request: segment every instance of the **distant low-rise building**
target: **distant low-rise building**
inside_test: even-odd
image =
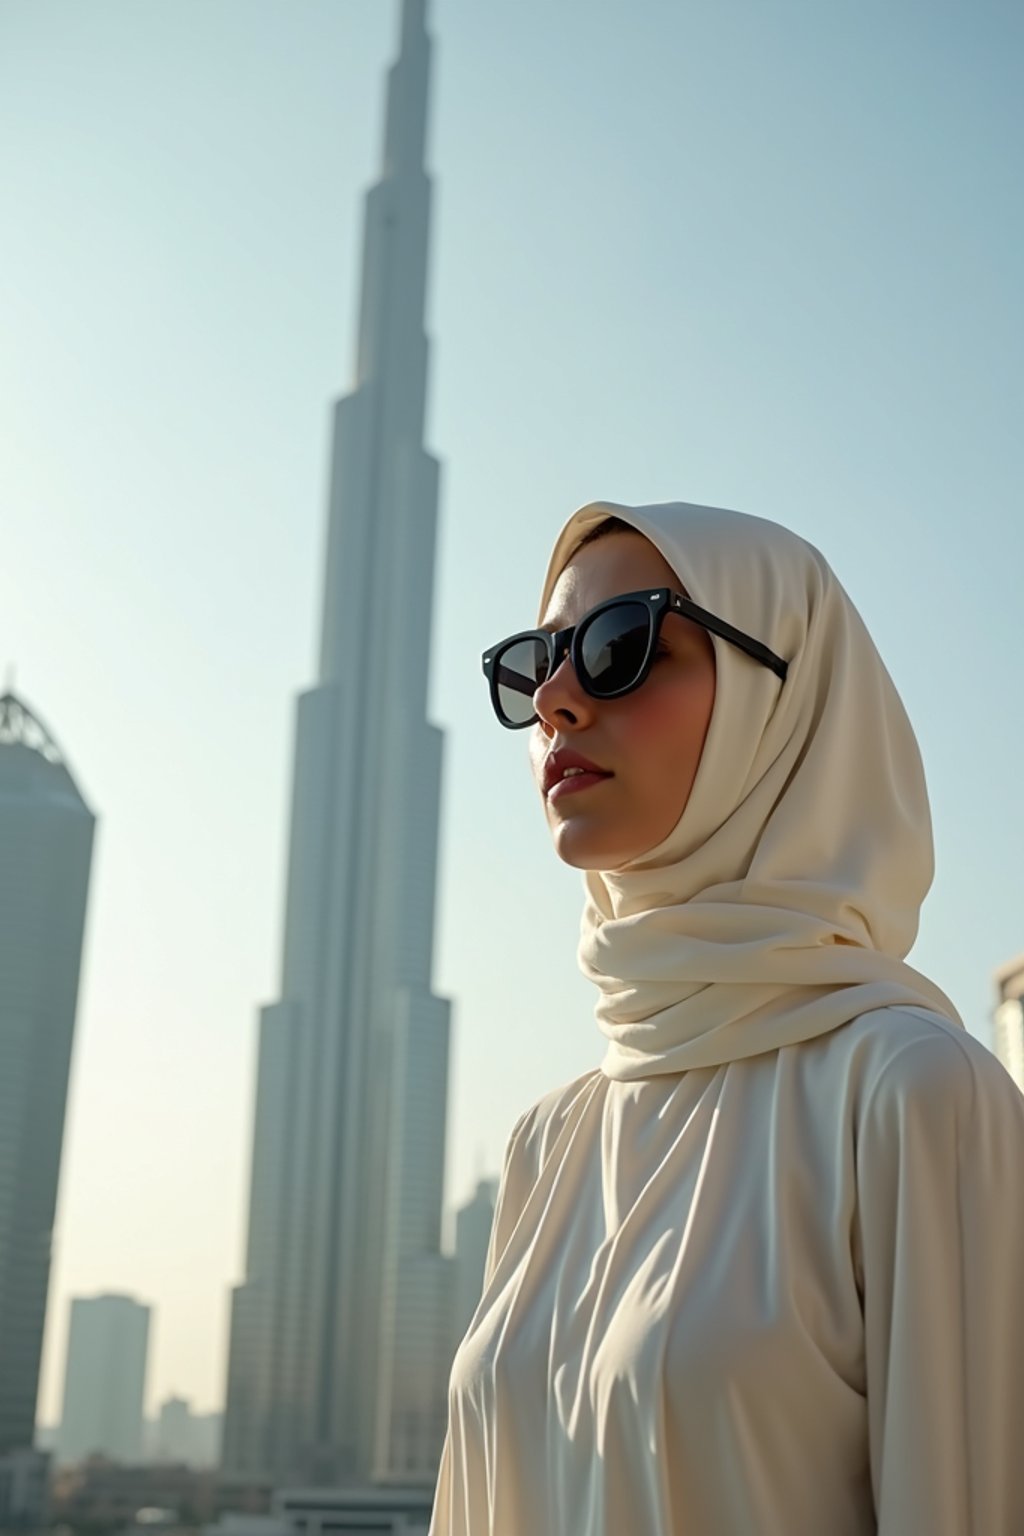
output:
[[[173,1396],[161,1405],[156,1427],[155,1446],[155,1459],[160,1462],[178,1462],[188,1465],[192,1464],[191,1447],[191,1412],[188,1400]]]
[[[222,1515],[220,1521],[205,1528],[203,1536],[338,1536],[342,1533],[360,1536],[426,1536],[432,1512],[433,1488],[351,1488],[341,1489],[287,1489],[276,1493],[269,1514],[253,1517],[232,1512]]]
[[[76,1531],[83,1527],[120,1529],[138,1524],[139,1513],[160,1511],[164,1524],[174,1523],[194,1528],[213,1519],[217,1511],[216,1474],[172,1465],[120,1465],[100,1456],[71,1467],[59,1468],[52,1484],[52,1517],[55,1523],[67,1525]]]
[[[222,1415],[218,1413],[194,1414],[188,1400],[172,1395],[161,1406],[156,1423],[152,1426],[149,1438],[152,1449],[152,1460],[159,1462],[179,1463],[197,1469],[219,1466],[222,1428]]]
[[[993,1046],[995,1053],[1020,1088],[1024,1092],[1024,954],[995,971],[997,999],[993,1017]]]
[[[481,1296],[486,1259],[494,1217],[498,1180],[489,1178],[479,1180],[473,1197],[457,1211],[455,1234],[452,1355],[464,1336]]]

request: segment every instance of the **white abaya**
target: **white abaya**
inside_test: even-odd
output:
[[[870,1013],[812,1041],[718,1067],[619,1083],[597,1070],[546,1097],[516,1123],[507,1149],[481,1302],[453,1363],[449,1422],[430,1536],[1001,1536],[1024,1533],[1024,1200],[1024,1100],[993,1056],[960,1028],[922,1009]]]

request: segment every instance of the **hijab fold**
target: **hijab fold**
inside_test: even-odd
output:
[[[542,615],[558,576],[587,531],[612,516],[643,533],[670,564],[691,599],[769,646],[789,662],[787,681],[715,636],[716,699],[698,773],[682,816],[664,842],[619,869],[587,872],[579,952],[580,967],[598,989],[597,1020],[609,1043],[601,1068],[612,1079],[629,1080],[730,1062],[826,1033],[866,1012],[892,1006],[924,1007],[958,1024],[959,1016],[944,992],[906,963],[933,871],[930,813],[919,749],[901,700],[855,607],[817,549],[777,524],[736,512],[679,502],[633,508],[599,501],[581,508],[566,523],[552,552],[541,601]]]

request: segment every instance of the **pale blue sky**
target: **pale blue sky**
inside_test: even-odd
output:
[[[587,499],[707,501],[776,517],[821,545],[865,614],[919,730],[932,790],[939,869],[914,959],[954,995],[972,1029],[987,1040],[991,968],[1024,946],[1021,672],[1023,217],[1019,180],[1024,12],[1009,0],[833,0],[520,0],[513,6],[434,0],[431,25],[438,43],[430,162],[437,178],[430,315],[434,344],[429,442],[444,462],[432,715],[447,732],[437,984],[455,1000],[448,1193],[461,1201],[480,1167],[496,1168],[512,1119],[538,1095],[599,1062],[603,1045],[575,959],[579,879],[554,861],[526,770],[525,742],[492,724],[478,665],[485,644],[531,620],[551,538],[568,512]],[[69,1294],[126,1289],[156,1304],[150,1401],[175,1389],[212,1408],[222,1396],[228,1285],[240,1275],[247,1188],[256,1006],[276,993],[294,694],[314,678],[330,400],[350,386],[362,191],[377,174],[384,70],[398,19],[393,0],[0,0],[0,193],[4,230],[0,317],[0,488],[4,565],[0,659],[63,744],[100,819],[60,1204],[42,1415],[56,1414]]]

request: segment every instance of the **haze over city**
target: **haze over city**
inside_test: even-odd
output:
[[[992,967],[1021,948],[1020,674],[1022,222],[1014,162],[1022,124],[1016,68],[1024,21],[1011,7],[726,5],[524,4],[506,12],[437,0],[430,17],[438,51],[429,157],[437,188],[429,308],[432,354],[427,442],[443,463],[430,718],[446,732],[435,988],[454,1001],[447,1196],[451,1205],[498,1165],[512,1120],[547,1089],[597,1064],[603,1045],[575,959],[579,879],[552,856],[521,741],[494,726],[478,664],[485,644],[531,622],[551,540],[569,511],[588,499],[707,501],[776,517],[821,546],[867,617],[919,733],[933,797],[938,873],[913,959],[954,997],[970,1029],[987,1041]],[[0,455],[8,572],[0,629],[0,662],[52,727],[99,819],[61,1184],[40,1419],[57,1417],[68,1297],[113,1288],[155,1306],[149,1405],[178,1390],[205,1410],[223,1403],[228,1287],[240,1277],[251,1135],[256,1010],[277,988],[294,698],[313,678],[324,538],[329,403],[352,386],[361,195],[380,162],[382,74],[395,49],[394,8],[373,3],[130,5],[7,0],[0,10],[0,191],[8,216],[0,321]]]

